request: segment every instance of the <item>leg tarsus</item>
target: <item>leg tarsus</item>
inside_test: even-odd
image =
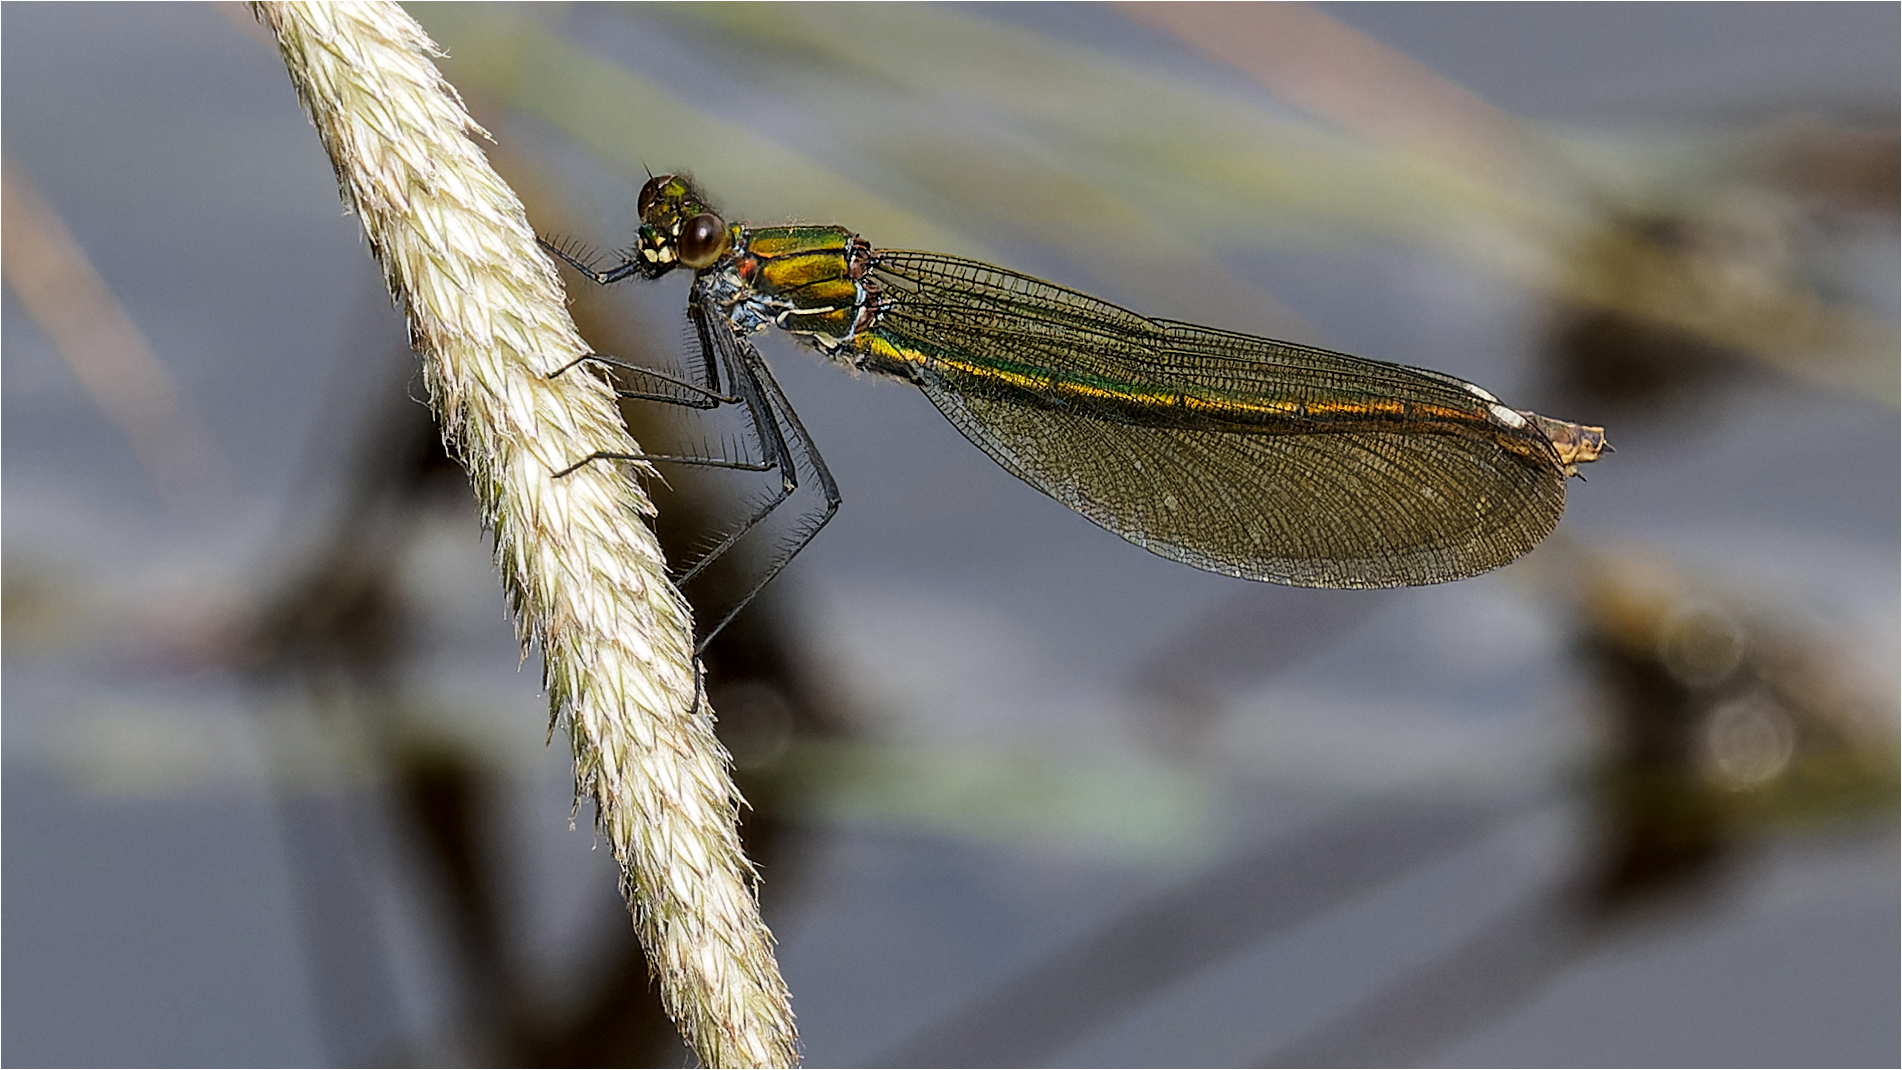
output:
[[[584,260],[545,238],[537,236],[537,243],[545,250],[597,285],[610,285],[642,272],[644,267],[634,259],[624,258],[622,262],[604,272],[596,268],[591,260]]]
[[[553,478],[562,478],[597,460],[615,460],[657,463],[675,463],[696,466],[754,472],[772,471],[779,466],[777,462],[770,461],[752,462],[733,461],[728,459],[679,455],[667,455],[598,451],[554,473]]]
[[[550,379],[559,377],[582,363],[594,362],[652,378],[700,395],[699,400],[691,400],[668,395],[616,390],[617,396],[631,399],[650,400],[701,409],[713,408],[723,404],[730,405],[742,404],[743,398],[722,394],[714,389],[620,358],[598,353],[580,355],[543,377]]]

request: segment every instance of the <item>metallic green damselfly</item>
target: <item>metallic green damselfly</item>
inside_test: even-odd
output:
[[[835,514],[841,497],[815,446],[748,337],[769,326],[786,331],[846,368],[898,378],[919,387],[962,434],[1015,476],[1114,533],[1161,556],[1224,575],[1300,586],[1362,588],[1431,584],[1473,576],[1513,561],[1549,535],[1564,509],[1567,477],[1609,448],[1600,429],[1510,408],[1482,388],[1445,374],[1137,314],[1093,297],[981,262],[934,253],[882,250],[840,226],[751,226],[725,222],[687,178],[662,174],[642,188],[637,244],[606,271],[546,241],[544,246],[597,284],[663,276],[680,267],[695,272],[688,308],[701,350],[700,382],[689,382],[600,355],[589,358],[651,375],[657,387],[622,395],[709,408],[726,403],[744,407],[756,434],[758,459],[639,455],[636,459],[778,471],[781,485],[741,525],[680,574],[684,585],[792,495],[803,478],[816,482],[824,500],[771,559],[748,600]]]

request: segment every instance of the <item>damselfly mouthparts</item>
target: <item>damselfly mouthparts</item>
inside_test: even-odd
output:
[[[797,553],[838,509],[837,484],[748,336],[770,326],[789,332],[845,367],[899,378],[918,386],[961,433],[1015,476],[1118,535],[1159,555],[1216,573],[1299,586],[1358,588],[1429,584],[1469,577],[1511,562],[1548,536],[1564,510],[1567,477],[1608,449],[1601,429],[1511,409],[1482,388],[1441,373],[1141,315],[1072,290],[980,262],[932,253],[883,250],[838,226],[751,226],[724,221],[685,177],[663,174],[642,188],[638,242],[606,271],[545,241],[543,246],[597,284],[662,276],[682,266],[695,273],[688,306],[702,355],[700,383],[666,377],[606,355],[588,358],[654,375],[657,388],[622,395],[703,407],[742,405],[757,433],[760,456],[749,463],[709,457],[645,456],[641,459],[778,471],[781,488],[680,576],[690,580],[794,493],[803,477],[817,482],[823,501],[771,559],[748,599]]]

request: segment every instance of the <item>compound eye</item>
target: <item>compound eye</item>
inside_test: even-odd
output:
[[[645,219],[650,211],[654,206],[663,188],[674,179],[673,175],[659,175],[651,178],[643,187],[639,194],[637,202],[637,211],[641,218]]]
[[[730,244],[729,227],[718,215],[705,213],[693,217],[685,222],[676,241],[680,263],[696,270],[710,266],[726,253]]]

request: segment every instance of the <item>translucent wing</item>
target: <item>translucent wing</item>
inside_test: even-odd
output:
[[[1550,534],[1565,506],[1565,467],[1546,435],[1472,387],[1449,376],[1286,343],[1143,317],[1085,295],[984,264],[931,254],[880,251],[872,263],[888,303],[873,333],[910,358],[905,371],[961,432],[1014,475],[1111,531],[1156,553],[1212,572],[1302,586],[1357,588],[1437,583],[1471,576],[1513,561]],[[1256,399],[1332,416],[1271,421],[1246,430],[1194,418],[1183,405],[1141,402],[1187,396]],[[1130,384],[1147,391],[1133,404]]]

